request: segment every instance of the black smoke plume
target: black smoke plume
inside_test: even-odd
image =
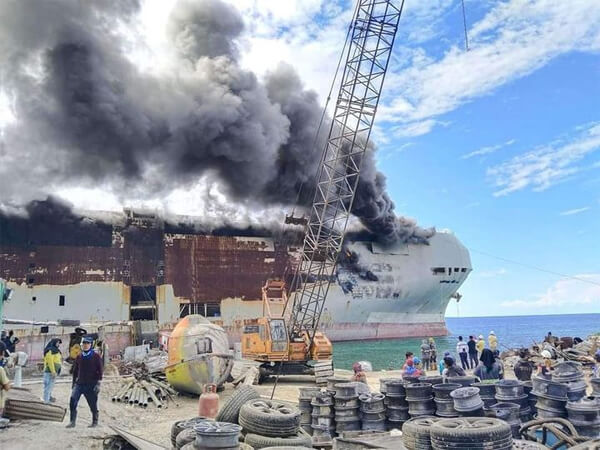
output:
[[[135,0],[82,2],[74,0],[48,0],[41,2],[8,0],[0,3],[0,81],[7,97],[11,99],[17,121],[5,128],[0,138],[0,202],[24,203],[65,186],[106,186],[124,198],[154,198],[194,184],[202,175],[218,181],[225,188],[228,198],[258,208],[272,205],[309,204],[325,132],[314,149],[313,142],[322,111],[315,92],[306,90],[293,68],[283,65],[261,80],[240,66],[238,42],[245,26],[238,10],[220,0],[181,0],[174,7],[166,30],[177,62],[174,69],[159,75],[139,70],[128,56],[132,44],[117,31],[134,27],[141,4]],[[376,170],[372,153],[364,161],[353,213],[382,244],[398,240],[425,243],[434,230],[422,230],[410,221],[396,217],[393,204],[385,190],[385,177]],[[300,185],[305,187],[297,200]]]

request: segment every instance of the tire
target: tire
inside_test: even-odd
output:
[[[239,414],[239,423],[247,432],[264,436],[279,437],[295,436],[298,432],[300,427],[300,410],[293,406],[277,401],[257,399],[258,400],[252,400],[243,405]]]
[[[176,439],[176,443],[175,448],[180,449],[189,443],[194,443],[196,436],[196,434],[193,428],[186,428],[179,433]]]
[[[173,448],[176,448],[176,439],[180,432],[184,429],[183,424],[186,420],[179,420],[179,421],[174,422],[171,428],[171,443]]]
[[[260,395],[256,389],[251,386],[245,385],[241,385],[235,389],[232,395],[222,407],[214,420],[221,422],[226,422],[238,424],[240,408],[248,401],[260,398]]]
[[[453,419],[444,419],[439,421],[431,426],[430,433],[432,439],[438,442],[442,442],[462,444],[466,444],[470,443],[480,445],[484,442],[492,445],[496,442],[500,442],[512,437],[511,428],[508,423],[499,419],[491,418],[467,417]]]
[[[312,447],[312,440],[311,436],[300,430],[295,436],[285,437],[272,437],[259,435],[252,433],[248,433],[245,438],[245,443],[251,446],[255,449],[262,449],[270,447],[275,447],[279,448],[284,447],[292,447],[296,449],[300,446],[305,447]]]

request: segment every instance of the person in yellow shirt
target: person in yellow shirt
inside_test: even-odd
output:
[[[8,390],[10,390],[10,382],[5,370],[4,367],[0,366],[0,417],[4,416],[3,415]],[[4,359],[4,355],[6,350],[6,346],[4,342],[0,342],[0,361]]]
[[[494,331],[490,331],[490,333],[488,337],[488,341],[489,349],[493,352],[497,350],[498,341]]]
[[[57,377],[60,373],[62,365],[62,356],[59,347],[62,343],[61,339],[53,338],[46,346],[44,352],[44,369],[43,373],[44,395],[44,402],[49,404],[52,398],[51,394]]]
[[[476,348],[478,355],[478,359],[480,358],[483,351],[485,347],[485,343],[483,335],[479,335],[478,338],[478,340],[476,344]]]

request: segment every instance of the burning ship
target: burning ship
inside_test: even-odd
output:
[[[238,340],[245,319],[262,316],[261,288],[267,279],[290,280],[298,259],[302,239],[284,234],[277,236],[264,232],[232,230],[216,230],[209,233],[170,225],[155,215],[126,210],[111,224],[75,216],[62,210],[60,220],[50,224],[46,218],[35,224],[35,214],[26,219],[4,220],[0,235],[0,275],[14,291],[11,301],[5,304],[4,317],[17,320],[50,321],[68,319],[97,323],[137,320],[157,320],[160,325],[172,323],[189,314],[199,314],[224,327],[233,342]],[[428,244],[402,243],[386,246],[350,235],[347,241],[344,260],[340,263],[327,299],[322,319],[322,328],[333,341],[441,335],[448,334],[443,317],[450,298],[459,298],[457,291],[472,270],[468,251],[451,232],[434,232]]]

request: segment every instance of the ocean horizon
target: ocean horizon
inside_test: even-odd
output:
[[[556,314],[505,316],[457,317],[447,317],[446,322],[450,335],[435,338],[439,357],[447,350],[456,356],[456,343],[460,334],[467,340],[469,335],[483,335],[486,340],[490,331],[494,331],[497,336],[500,350],[530,346],[535,342],[541,342],[549,331],[556,336],[586,337],[591,334],[600,333],[600,313],[588,314]],[[404,361],[404,354],[409,350],[419,356],[422,338],[403,338],[387,340],[370,340],[339,342],[334,343],[334,363],[336,368],[350,369],[354,361],[364,360],[371,362],[374,370],[399,369]]]

